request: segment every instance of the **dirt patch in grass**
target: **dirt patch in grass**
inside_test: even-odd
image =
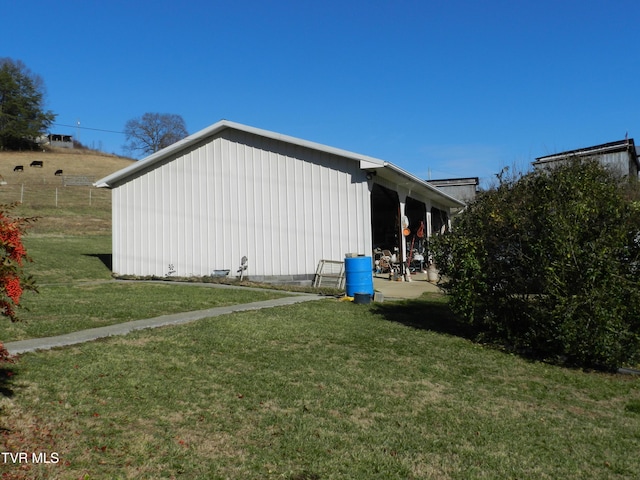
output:
[[[246,458],[246,452],[244,448],[239,447],[237,437],[242,435],[242,432],[228,433],[230,432],[209,432],[205,435],[195,432],[190,428],[181,428],[176,433],[176,441],[181,447],[193,449],[197,456],[202,456],[206,458],[234,458],[239,459]]]

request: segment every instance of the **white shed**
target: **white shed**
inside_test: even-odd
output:
[[[342,260],[348,252],[371,255],[374,247],[397,248],[399,252],[407,252],[408,237],[402,235],[401,218],[416,226],[423,221],[428,234],[448,221],[450,211],[465,204],[388,162],[296,138],[223,120],[96,182],[96,186],[112,189],[113,272],[120,275],[153,276],[206,276],[217,270],[237,270],[242,256],[249,258],[248,276],[252,279],[266,281],[290,281],[311,280],[320,260]]]

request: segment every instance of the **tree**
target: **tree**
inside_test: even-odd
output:
[[[454,310],[488,337],[508,347],[547,359],[554,359],[578,366],[612,369],[640,361],[640,208],[636,185],[622,184],[621,179],[594,160],[582,161],[575,160],[550,172],[537,171],[518,178],[506,179],[502,176],[499,186],[481,194],[458,219],[454,230],[434,240],[435,260],[446,281],[443,286],[449,294]]]
[[[149,155],[169,146],[182,139],[188,136],[184,119],[180,115],[174,114],[146,113],[142,117],[129,120],[126,124],[124,131],[128,143],[123,147],[128,151],[135,154]]]
[[[44,100],[44,83],[40,77],[32,73],[21,61],[17,61],[7,58],[0,58],[0,150],[16,150],[24,148],[34,148],[36,140],[46,132],[55,119],[55,115],[50,111],[45,111],[43,106]]]

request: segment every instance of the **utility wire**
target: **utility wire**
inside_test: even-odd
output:
[[[71,125],[55,123],[52,123],[52,125],[60,126],[65,127],[76,128],[80,129],[87,130],[97,131],[110,133],[125,134],[124,132],[102,129],[86,127],[84,127],[77,125]]]
[[[51,123],[51,125],[66,127],[88,130],[120,134],[125,134],[125,132],[111,130],[94,128],[89,127],[85,127],[78,125],[72,125],[56,123]],[[14,115],[2,112],[0,112],[0,115],[7,117],[20,118],[18,115]]]

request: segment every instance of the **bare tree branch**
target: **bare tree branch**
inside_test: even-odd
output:
[[[127,142],[124,146],[124,149],[135,155],[149,155],[169,146],[178,141],[188,136],[184,120],[180,115],[174,114],[146,113],[141,117],[135,118],[128,121],[125,126],[124,131]]]

